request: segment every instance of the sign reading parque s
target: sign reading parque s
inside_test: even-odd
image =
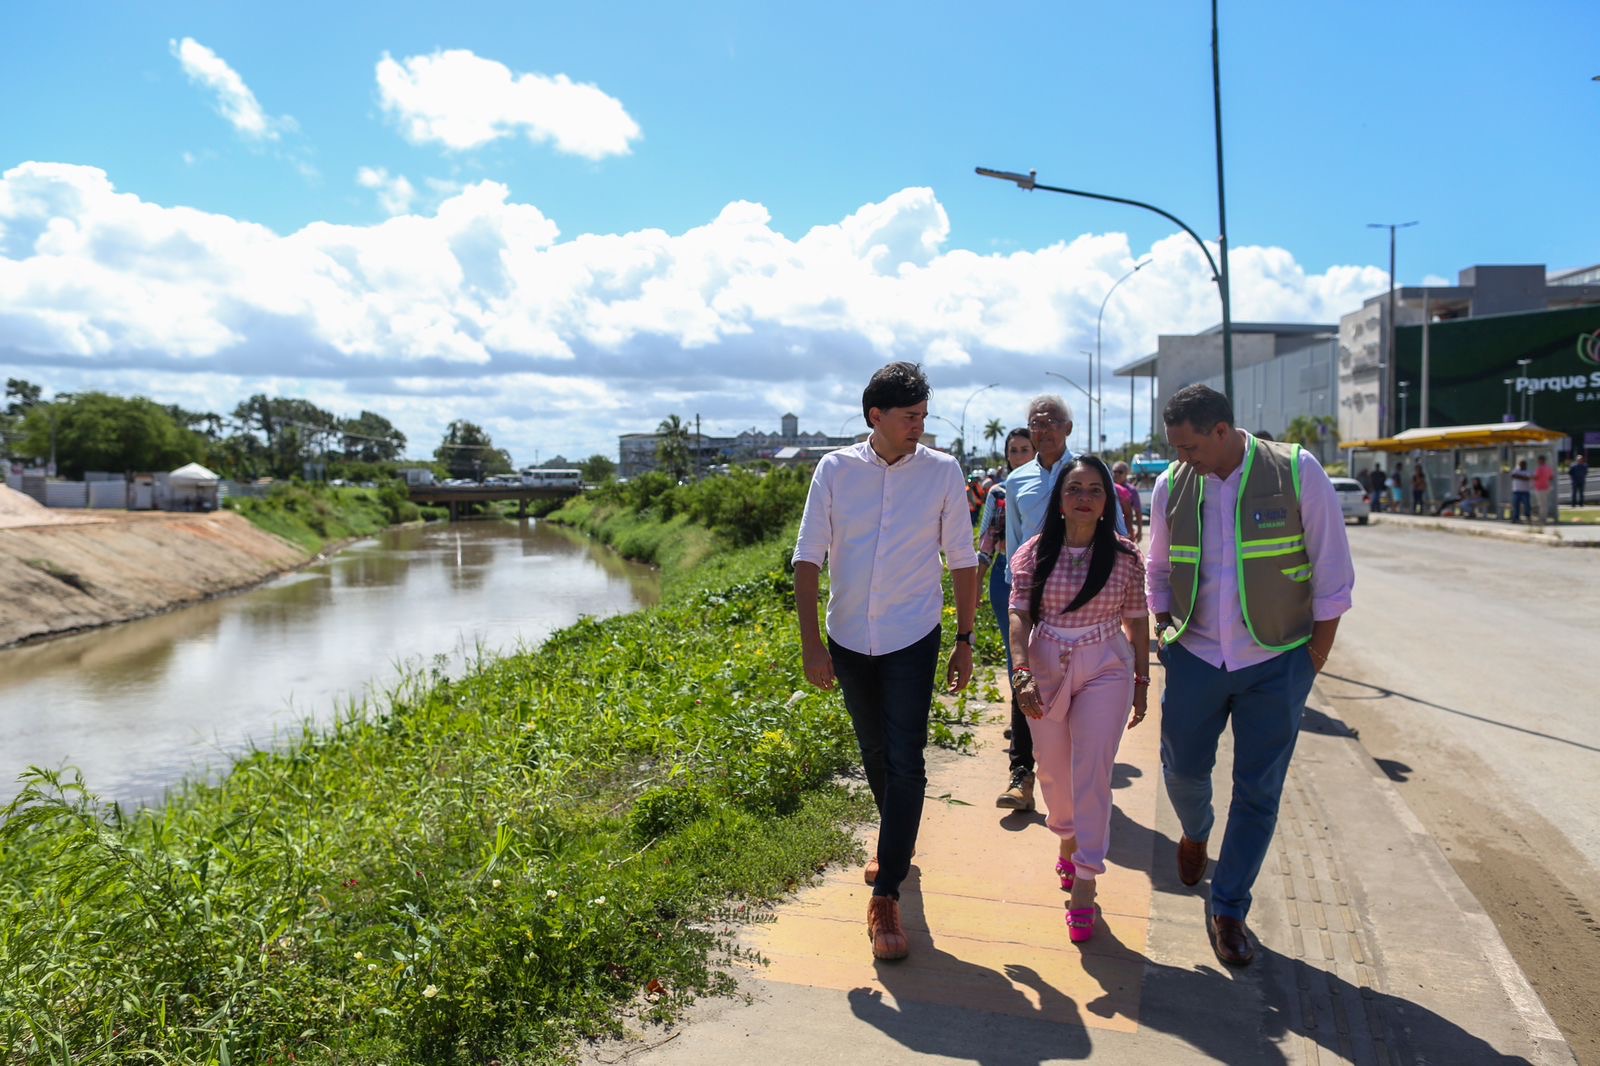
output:
[[[1585,431],[1600,430],[1600,305],[1437,322],[1429,328],[1430,372],[1430,424],[1438,426],[1499,422],[1506,413],[1519,420],[1525,411],[1533,421],[1581,440]],[[1421,326],[1405,326],[1396,331],[1398,379],[1410,382],[1405,424],[1420,425]]]

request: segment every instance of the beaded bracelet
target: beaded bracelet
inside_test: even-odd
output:
[[[1138,687],[1148,687],[1151,683],[1151,678],[1148,676],[1135,675],[1134,680],[1134,684]]]

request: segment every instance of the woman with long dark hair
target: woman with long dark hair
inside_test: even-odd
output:
[[[1111,473],[1100,458],[1086,454],[1071,461],[1057,482],[1056,500],[1039,535],[1014,550],[1010,563],[1012,583],[1011,605],[1012,689],[1032,732],[1038,779],[1048,810],[1047,826],[1060,838],[1056,874],[1071,895],[1067,913],[1070,940],[1081,943],[1091,938],[1096,915],[1095,880],[1105,869],[1112,804],[1111,777],[1122,732],[1144,720],[1147,708],[1149,645],[1143,559],[1135,545],[1114,530],[1117,498]]]
[[[1002,637],[1009,672],[1011,661],[1009,609],[1011,584],[1007,562],[1005,477],[1035,457],[1029,429],[1023,427],[1010,430],[1005,440],[1005,465],[997,476],[998,483],[987,493],[979,524],[978,572],[977,576],[980,598],[983,593],[987,571],[989,599]],[[1034,781],[1031,773],[1033,760],[1031,744],[1027,743],[1027,722],[1013,696],[1011,718],[1013,760],[1019,751],[1027,752],[1021,775],[1013,765],[1010,783],[997,800],[998,807],[1031,811],[1034,807]]]

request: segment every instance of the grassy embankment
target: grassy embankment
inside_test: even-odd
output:
[[[575,624],[532,653],[484,663],[460,681],[422,674],[284,750],[251,754],[215,787],[192,786],[157,810],[126,812],[102,806],[72,778],[35,771],[0,824],[0,1063],[233,1062],[463,1063],[556,1061],[577,1035],[607,1030],[627,1004],[667,1015],[694,993],[716,987],[726,920],[808,878],[824,863],[858,853],[847,828],[864,804],[831,782],[852,762],[853,738],[836,698],[809,691],[800,673],[783,542],[737,535],[725,520],[710,533],[661,500],[611,515],[615,542],[664,565],[664,603],[633,616]],[[780,483],[723,480],[730,514],[760,515]],[[304,523],[320,537],[341,535],[327,519]]]
[[[226,500],[224,506],[244,516],[256,526],[290,541],[314,556],[330,543],[374,534],[389,527],[425,517],[425,510],[411,502],[402,483],[390,482],[378,488],[335,487],[322,484],[283,483],[274,487],[266,498],[236,497]]]

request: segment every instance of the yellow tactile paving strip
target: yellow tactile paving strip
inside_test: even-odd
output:
[[[858,868],[838,868],[777,910],[775,921],[748,929],[743,941],[767,960],[762,979],[815,988],[872,992],[896,1001],[955,1006],[1128,1033],[1138,1029],[1140,985],[1152,897],[1148,856],[1138,856],[1138,869],[1110,864],[1099,885],[1099,901],[1114,938],[1101,934],[1083,946],[1069,943],[1064,920],[1065,899],[1052,873],[1057,843],[1039,814],[1004,813],[992,804],[1006,777],[1005,704],[999,704],[977,735],[982,746],[976,756],[956,757],[930,752],[929,792],[911,878],[902,888],[902,912],[911,947],[910,959],[897,963],[874,963],[864,929],[869,892]],[[1117,773],[1116,806],[1128,820],[1153,827],[1159,767],[1156,715],[1124,737],[1117,762],[1134,769]],[[1081,958],[1082,952],[1097,953],[1091,977]]]

